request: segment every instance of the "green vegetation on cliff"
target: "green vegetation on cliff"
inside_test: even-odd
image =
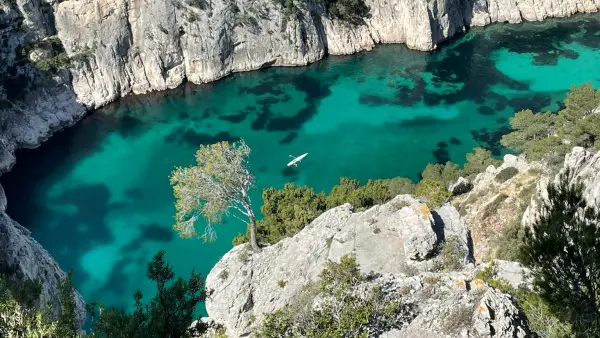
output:
[[[140,290],[134,294],[135,309],[131,314],[120,308],[106,308],[95,303],[88,304],[87,309],[92,316],[92,327],[90,335],[78,330],[76,319],[76,307],[70,273],[59,285],[60,312],[57,320],[52,320],[47,308],[42,304],[41,310],[36,308],[41,290],[39,283],[31,281],[12,283],[0,278],[0,337],[45,338],[159,338],[170,337],[174,338],[195,337],[205,332],[206,326],[199,320],[192,325],[195,319],[194,313],[197,307],[206,297],[203,280],[200,275],[193,272],[188,280],[180,278],[174,281],[174,273],[171,267],[164,259],[165,252],[160,250],[148,264],[147,277],[156,284],[157,295],[147,303],[142,302],[143,296]]]
[[[366,280],[367,276],[360,273],[359,267],[354,256],[342,256],[339,263],[329,261],[321,273],[319,282],[305,287],[300,295],[290,304],[285,307],[267,315],[263,323],[257,332],[257,336],[263,338],[302,337],[316,338],[337,337],[367,337],[374,327],[390,329],[398,327],[411,316],[411,304],[403,304],[400,299],[388,299],[382,296],[381,290],[374,286],[364,298],[354,293],[354,288]],[[324,300],[318,309],[313,308],[313,301],[318,294]]]
[[[548,184],[548,200],[543,202],[540,212],[540,216],[526,233],[522,254],[525,264],[532,268],[533,272],[535,288],[549,305],[552,312],[560,318],[571,323],[578,336],[597,337],[600,333],[600,277],[598,269],[600,268],[600,205],[589,205],[583,195],[583,186],[579,183],[572,184],[571,173],[562,173],[559,182]]]
[[[554,162],[561,159],[573,146],[600,149],[600,114],[593,113],[600,105],[600,90],[595,90],[590,82],[579,86],[573,86],[564,101],[565,108],[556,114],[550,112],[538,113],[528,110],[518,111],[510,121],[513,132],[503,136],[501,141],[502,145],[520,153],[524,153],[529,159],[536,160],[545,159]]]
[[[27,280],[15,283],[4,278],[0,279],[0,337],[15,337],[74,338],[80,336],[76,324],[75,303],[70,272],[65,279],[59,283],[59,298],[61,307],[57,321],[53,320],[48,307],[43,303],[40,308],[35,307],[39,301],[42,286],[36,281]]]

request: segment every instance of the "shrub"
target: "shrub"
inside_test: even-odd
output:
[[[503,203],[508,197],[507,195],[501,193],[501,194],[497,195],[491,202],[486,205],[482,216],[483,216],[484,219],[487,218],[493,214],[497,210],[501,203]]]
[[[423,282],[426,284],[428,284],[432,285],[436,284],[440,281],[440,277],[438,276],[426,276],[423,278]]]
[[[263,206],[260,208],[264,218],[257,223],[257,230],[259,242],[275,243],[286,237],[291,237],[297,233],[313,220],[326,210],[326,196],[322,193],[315,193],[312,188],[304,186],[296,186],[292,183],[288,183],[280,190],[272,188],[265,189],[262,194],[263,200]],[[235,243],[239,243],[245,241],[244,237],[238,235],[235,239]]]
[[[216,329],[215,334],[215,338],[228,338],[226,331],[227,330],[223,327],[220,327]]]
[[[428,205],[431,209],[435,208],[439,206],[446,201],[447,198],[451,196],[451,194],[447,189],[445,183],[441,181],[436,181],[425,179],[418,183],[415,190],[415,194],[420,197],[426,200]]]
[[[364,19],[371,17],[369,6],[362,0],[325,0],[327,9],[329,16],[352,24],[360,24],[364,23]]]
[[[461,174],[461,172],[458,165],[454,163],[450,162],[446,162],[444,165],[440,164],[427,164],[424,170],[421,174],[422,179],[426,179],[436,181],[441,181],[447,184],[453,181],[456,181]]]
[[[462,171],[462,175],[467,176],[475,175],[479,173],[483,172],[491,165],[498,167],[502,161],[492,158],[490,151],[479,147],[473,149],[473,152],[466,154],[466,162]]]
[[[29,332],[30,336],[37,337],[59,338],[60,336],[57,334],[58,322],[52,321],[46,308],[39,310],[35,308],[35,303],[39,298],[41,290],[41,284],[33,281],[10,282],[3,277],[0,281],[0,335],[8,337],[23,337],[25,332]],[[74,319],[75,313],[71,313]]]
[[[572,183],[573,177],[572,173],[566,172],[559,177],[558,182],[549,184],[547,188],[548,198],[542,205],[538,217],[531,228],[527,230],[522,251],[524,262],[532,268],[534,279],[534,284],[553,312],[561,318],[570,322],[577,336],[597,336],[600,332],[600,308],[598,301],[600,294],[600,281],[596,272],[600,263],[600,205],[589,205],[583,195],[583,187],[579,182]]]
[[[495,177],[495,181],[499,183],[503,183],[512,178],[517,174],[519,173],[518,169],[513,167],[507,167],[499,172]]]
[[[228,270],[225,269],[223,270],[219,273],[219,277],[221,280],[225,280],[227,279],[229,275]]]
[[[468,254],[464,249],[464,248],[456,237],[448,237],[444,243],[437,258],[439,264],[439,268],[444,271],[452,271],[459,270],[463,267],[464,257]]]
[[[514,221],[502,228],[501,232],[494,241],[494,245],[497,249],[495,255],[497,259],[522,262],[521,252],[522,253],[525,234],[525,227],[521,225],[521,217],[517,217]]]
[[[237,246],[249,242],[248,236],[241,233],[239,233],[233,238],[232,243],[233,246]]]
[[[241,263],[245,264],[249,262],[249,255],[248,251],[249,251],[247,247],[244,247],[243,249],[239,251],[238,255],[238,259]]]
[[[354,288],[364,281],[367,277],[360,273],[358,265],[354,256],[343,256],[340,263],[328,262],[320,277],[320,285],[318,289],[309,284],[291,304],[266,316],[263,323],[256,333],[258,337],[297,337],[301,336],[312,337],[364,337],[374,328],[398,328],[412,316],[410,312],[411,305],[401,303],[398,299],[387,299],[378,287],[371,289],[369,295],[364,298],[359,297],[353,292]],[[317,311],[312,306],[315,297],[315,290],[320,290],[324,300]]]
[[[279,280],[277,283],[280,288],[284,288],[287,284],[287,282],[283,280]]]
[[[341,205],[345,203],[351,203],[353,206],[358,207],[359,203],[355,200],[353,194],[360,186],[359,181],[347,178],[348,177],[342,177],[339,184],[333,187],[326,199],[326,204],[327,208],[330,208]]]
[[[403,177],[398,177],[386,180],[388,187],[388,191],[390,198],[392,198],[398,195],[405,194],[413,194],[415,189],[415,185],[413,181],[407,178]]]

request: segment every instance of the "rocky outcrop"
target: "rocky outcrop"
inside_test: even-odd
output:
[[[600,151],[596,153],[592,152],[581,147],[574,147],[571,152],[566,155],[562,168],[557,173],[550,171],[543,175],[537,183],[535,195],[531,199],[530,204],[523,215],[522,224],[528,226],[532,224],[539,215],[540,205],[548,199],[547,185],[551,182],[558,182],[559,178],[564,174],[569,173],[569,183],[581,183],[583,186],[583,196],[589,205],[600,206]]]
[[[523,156],[506,155],[500,167],[489,166],[484,172],[477,175],[473,181],[473,187],[471,191],[465,194],[453,198],[452,203],[460,212],[469,226],[473,242],[473,250],[477,262],[488,261],[495,257],[498,246],[496,242],[504,229],[519,224],[523,213],[529,204],[537,183],[541,175],[542,165],[538,163],[528,163]]]
[[[354,254],[362,272],[372,275],[359,290],[370,290],[372,286],[379,286],[384,294],[411,306],[410,314],[400,328],[383,333],[382,337],[428,337],[453,336],[476,337],[491,336],[490,332],[494,332],[494,337],[525,337],[529,332],[524,316],[512,302],[510,297],[486,286],[484,282],[475,278],[476,268],[468,258],[459,270],[442,273],[432,272],[436,264],[422,264],[436,260],[439,253],[435,248],[451,237],[459,238],[468,247],[469,235],[466,225],[456,209],[448,205],[432,211],[418,201],[407,195],[402,195],[385,204],[359,213],[353,212],[351,205],[347,204],[332,209],[321,215],[292,238],[287,238],[256,253],[241,245],[233,248],[216,264],[207,277],[206,286],[210,295],[206,305],[210,319],[225,327],[228,335],[237,337],[252,335],[253,330],[261,323],[265,315],[294,302],[308,283],[316,281],[328,260],[338,261],[345,254]],[[411,229],[418,241],[407,240],[405,228]],[[425,258],[421,255],[410,255],[414,252],[426,253]]]
[[[65,277],[65,273],[60,269],[58,265],[46,250],[37,242],[32,237],[29,231],[12,220],[2,211],[0,211],[0,273],[11,281],[30,280],[36,280],[42,283],[42,291],[40,297],[39,304],[49,304],[51,313],[56,319],[58,315],[60,307],[58,296],[58,288],[59,282]],[[76,313],[78,322],[81,326],[85,321],[85,304],[80,294],[76,290],[74,294],[77,308]]]
[[[25,60],[22,52],[24,45],[33,38],[40,39],[54,35],[52,4],[37,0],[0,2],[0,174],[10,169],[15,160],[13,153],[18,148],[36,147],[58,130],[70,126],[85,114],[85,108],[79,103],[71,85],[69,71],[63,71],[53,76],[42,73]],[[30,236],[30,232],[15,222],[5,213],[7,202],[2,187],[0,187],[0,272],[11,280],[36,279],[43,283],[40,304],[51,304],[51,313],[56,316],[60,306],[58,298],[57,284],[65,275],[47,251]],[[83,324],[85,317],[84,303],[80,294],[75,292],[79,323]]]

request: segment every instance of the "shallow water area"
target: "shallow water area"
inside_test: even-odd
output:
[[[8,198],[8,213],[32,231],[33,235],[57,260],[64,270],[74,269],[74,283],[88,301],[97,300],[109,306],[132,306],[134,292],[138,287],[149,297],[155,288],[146,278],[146,263],[158,249],[164,249],[177,275],[185,277],[194,269],[205,276],[218,259],[231,248],[231,239],[245,228],[234,217],[216,228],[219,238],[213,243],[180,239],[173,230],[174,201],[168,177],[173,167],[191,164],[197,145],[244,138],[253,150],[249,163],[258,180],[252,198],[257,213],[261,204],[260,193],[266,187],[281,187],[287,182],[309,185],[317,190],[329,190],[343,175],[361,180],[402,176],[416,180],[427,163],[452,161],[463,164],[465,154],[476,146],[486,147],[499,157],[505,152],[498,140],[508,129],[508,120],[518,109],[557,110],[569,86],[589,81],[600,86],[600,15],[589,15],[537,24],[499,25],[472,30],[434,53],[413,52],[401,45],[380,46],[373,51],[345,57],[332,57],[304,68],[274,68],[234,75],[209,85],[183,87],[167,93],[131,97],[91,114],[75,126],[58,134],[37,149],[18,152],[16,167],[1,179]],[[307,153],[299,168],[286,168],[291,156]]]

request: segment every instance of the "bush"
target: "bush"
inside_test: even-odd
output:
[[[427,164],[424,170],[421,174],[422,179],[426,179],[436,181],[441,181],[448,185],[451,182],[455,181],[460,177],[461,173],[458,165],[454,163],[450,162],[446,162],[444,165],[440,164]]]
[[[263,191],[263,206],[260,208],[264,218],[257,222],[257,233],[259,242],[275,243],[286,237],[291,237],[297,233],[313,220],[326,210],[326,196],[322,193],[316,194],[313,189],[305,186],[296,186],[292,183],[288,183],[281,190],[270,188]],[[236,237],[236,243],[242,242],[242,238]]]
[[[426,179],[424,179],[416,185],[415,193],[417,197],[423,198],[431,209],[438,207],[445,202],[447,198],[451,196],[451,193],[447,189],[445,183],[441,181],[437,181]]]
[[[515,176],[515,175],[519,173],[518,169],[513,167],[507,167],[499,172],[495,177],[495,181],[499,183],[503,183]]]
[[[325,0],[326,2],[327,11],[330,17],[347,22],[353,24],[360,24],[364,23],[364,19],[371,17],[369,6],[362,0]]]
[[[462,269],[464,261],[464,257],[468,254],[464,249],[457,237],[448,237],[444,243],[437,258],[438,263],[440,266],[442,271],[454,271]]]
[[[600,307],[598,301],[600,297],[600,280],[596,271],[600,265],[600,205],[589,205],[583,195],[583,186],[576,182],[572,184],[573,177],[571,172],[562,173],[557,183],[548,185],[548,200],[543,202],[538,218],[526,233],[522,254],[525,263],[532,269],[535,287],[554,314],[560,318],[570,322],[577,336],[598,336],[600,332]]]
[[[15,283],[3,278],[0,281],[0,336],[13,337],[23,337],[27,331],[30,336],[38,337],[61,338],[57,333],[58,322],[51,320],[48,309],[36,310],[35,303],[39,298],[41,287],[39,283],[31,281],[26,281]],[[76,314],[72,313],[73,317]]]
[[[232,243],[232,244],[234,247],[249,242],[249,240],[248,236],[241,233],[239,233],[233,238]]]
[[[357,208],[359,203],[355,200],[353,194],[360,186],[359,181],[347,178],[348,177],[342,177],[339,184],[334,186],[328,196],[327,195],[326,204],[327,208],[332,208],[341,205],[345,203],[350,203]]]
[[[494,242],[494,246],[497,247],[495,255],[497,259],[522,262],[522,257],[521,257],[523,242],[525,235],[525,227],[521,225],[521,217],[517,217],[514,222],[502,228],[501,232],[498,237]]]
[[[388,187],[389,196],[392,198],[399,195],[404,194],[413,194],[415,189],[415,185],[413,181],[407,178],[401,177],[397,177],[387,180],[386,180]]]
[[[501,193],[501,194],[497,195],[491,202],[486,205],[482,216],[484,219],[487,218],[496,212],[497,209],[499,208],[500,204],[504,202],[508,197],[507,195]]]
[[[398,300],[384,297],[380,288],[374,287],[366,298],[360,298],[352,291],[367,278],[360,273],[359,267],[354,256],[343,256],[340,263],[328,262],[320,277],[320,285],[318,289],[322,294],[323,301],[318,310],[313,309],[312,305],[316,296],[315,289],[312,285],[307,286],[291,304],[266,316],[263,323],[256,333],[258,337],[345,337],[364,337],[375,328],[383,328],[387,329],[398,328],[412,316],[410,312],[411,305],[402,303]]]
[[[466,176],[476,175],[477,174],[483,172],[491,165],[496,167],[500,165],[502,161],[492,158],[490,151],[479,147],[474,148],[472,153],[466,153],[466,162],[463,169],[461,175]]]

